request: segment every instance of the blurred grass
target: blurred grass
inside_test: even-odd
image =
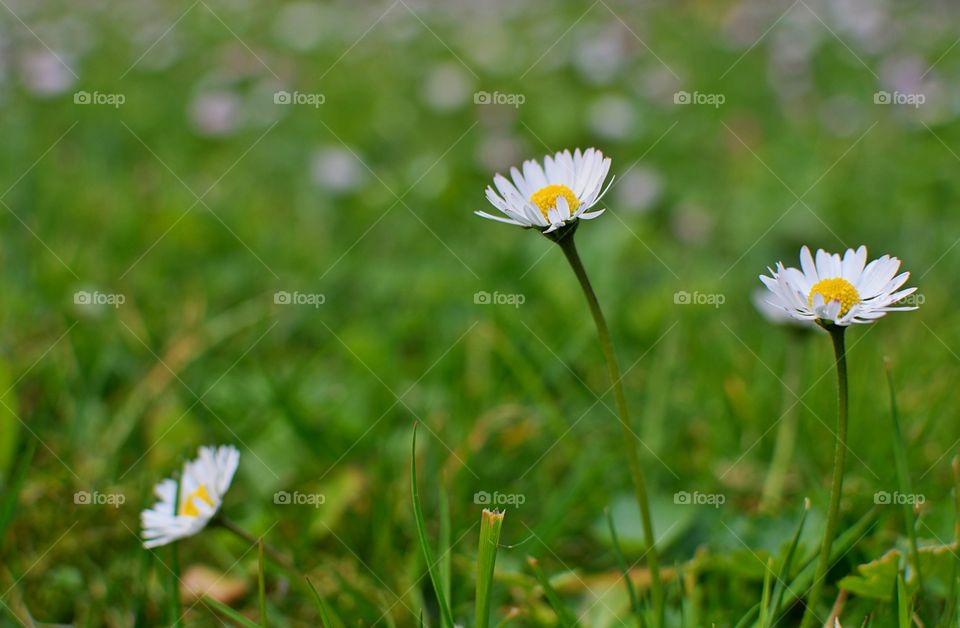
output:
[[[126,3],[111,14],[62,2],[10,4],[2,19],[0,154],[2,337],[3,404],[23,422],[4,421],[0,443],[16,443],[13,458],[0,454],[6,491],[16,459],[40,441],[3,546],[3,603],[21,599],[39,621],[116,625],[160,621],[165,571],[158,564],[145,579],[137,513],[151,502],[150,488],[202,444],[231,441],[244,455],[224,508],[249,529],[297,556],[325,599],[348,621],[371,625],[384,614],[412,626],[421,607],[435,608],[416,549],[407,474],[410,428],[422,421],[421,475],[426,512],[438,513],[435,488],[446,473],[452,519],[454,615],[469,615],[479,490],[524,494],[527,501],[506,519],[494,590],[494,616],[515,603],[534,625],[551,617],[522,561],[531,554],[552,574],[577,572],[564,594],[590,601],[607,590],[592,579],[619,573],[601,515],[611,505],[631,564],[641,557],[638,522],[616,506],[627,491],[611,399],[595,400],[607,387],[587,312],[559,252],[545,238],[474,218],[493,172],[564,147],[599,145],[622,178],[605,201],[611,214],[580,229],[581,252],[612,325],[625,377],[657,503],[667,565],[689,560],[700,547],[715,562],[700,582],[704,619],[732,623],[759,599],[766,556],[789,541],[803,496],[815,503],[802,542],[808,550],[817,539],[830,464],[834,400],[830,347],[814,337],[803,383],[799,445],[781,514],[756,514],[780,410],[785,335],[762,320],[749,302],[758,274],[778,260],[794,262],[800,243],[834,249],[861,244],[899,256],[926,300],[921,309],[851,333],[851,451],[843,509],[847,527],[873,503],[873,493],[896,486],[887,431],[882,356],[893,358],[912,480],[928,500],[917,533],[928,542],[952,538],[950,461],[958,435],[953,390],[960,339],[951,286],[960,270],[956,118],[958,53],[949,54],[955,10],[942,4],[882,8],[876,34],[858,35],[859,19],[817,2],[795,7],[753,50],[748,48],[789,7],[746,3],[654,5],[560,3],[544,13],[528,3],[472,5],[204,2],[197,4]],[[256,554],[217,530],[184,542],[184,561],[213,565],[251,584],[239,607],[255,612]],[[919,58],[931,102],[918,109],[873,105],[874,91],[894,88],[886,67]],[[55,95],[33,90],[23,60],[47,51],[14,12],[79,75]],[[281,574],[268,574],[268,603],[275,626],[316,620],[314,600],[288,593]],[[844,561],[844,570],[880,555],[903,534],[894,508]],[[226,134],[206,135],[193,112],[210,93],[229,95],[240,113]],[[276,490],[325,493],[321,508],[278,506],[271,498]],[[721,108],[673,105],[676,89],[726,95]],[[725,494],[721,509],[675,506],[676,491]],[[276,89],[326,95],[320,108],[274,105]],[[121,108],[73,104],[76,90],[125,94]],[[521,107],[473,105],[475,90],[524,94]],[[119,308],[74,305],[77,290],[124,294]],[[122,507],[74,505],[75,491],[124,494]],[[676,291],[724,294],[719,308],[675,305]],[[479,290],[526,295],[520,308],[474,304]],[[275,291],[324,294],[320,308],[274,304]],[[216,624],[201,604],[187,615],[191,626]],[[629,122],[611,130],[610,103],[626,109]],[[314,38],[309,46],[295,47],[290,22]],[[596,626],[611,619],[601,603],[591,615]],[[346,185],[331,183],[342,160]]]

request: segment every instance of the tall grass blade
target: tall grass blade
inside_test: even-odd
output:
[[[417,424],[414,424],[411,455],[411,477],[413,506],[419,543],[425,559],[428,573],[435,593],[440,611],[442,625],[451,628],[455,626],[451,610],[448,604],[436,566],[431,548],[426,533],[426,525],[422,510],[417,478],[416,459],[416,436]]]
[[[476,628],[488,628],[490,619],[491,592],[497,553],[501,529],[505,513],[484,509],[481,516],[481,523],[477,563],[476,604]]]
[[[557,614],[559,623],[566,628],[571,628],[579,625],[577,620],[564,604],[556,590],[550,583],[548,578],[537,560],[530,557],[527,562],[541,586],[547,599]]]

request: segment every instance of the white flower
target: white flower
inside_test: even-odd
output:
[[[202,530],[221,506],[223,497],[230,485],[239,462],[239,451],[232,445],[218,447],[200,447],[198,458],[185,464],[180,484],[175,479],[166,479],[156,485],[154,492],[160,500],[151,509],[142,511],[141,516],[145,548],[151,548],[161,546],[185,537],[191,536]],[[179,488],[179,503],[176,502]]]
[[[498,173],[494,178],[495,189],[488,185],[486,192],[487,200],[505,216],[492,215],[482,211],[474,212],[479,216],[528,228],[534,227],[548,233],[579,219],[592,219],[602,214],[604,210],[587,211],[598,202],[609,187],[602,189],[612,161],[593,147],[582,152],[577,148],[572,155],[568,150],[544,157],[543,167],[537,160],[529,160],[523,163],[523,174],[516,168],[511,168],[512,182]]]
[[[897,274],[901,263],[899,259],[885,255],[867,264],[867,251],[865,246],[847,250],[843,257],[818,249],[815,260],[805,245],[800,254],[801,270],[778,263],[776,271],[768,268],[771,276],[759,277],[773,295],[767,301],[796,319],[846,326],[856,323],[869,323],[883,316],[888,312],[913,310],[917,307],[895,306],[898,302],[915,292],[916,288],[900,289],[910,276],[908,272]]]

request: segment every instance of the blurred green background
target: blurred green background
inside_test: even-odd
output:
[[[830,342],[814,335],[788,356],[788,332],[764,321],[751,304],[759,274],[779,260],[795,265],[800,244],[836,250],[861,245],[902,258],[924,305],[850,332],[851,426],[843,528],[873,505],[875,492],[896,489],[883,356],[892,358],[915,488],[926,497],[918,530],[925,543],[952,541],[951,460],[959,436],[954,393],[960,340],[955,291],[960,255],[957,7],[945,2],[617,2],[257,2],[245,0],[87,2],[3,0],[0,5],[0,278],[2,327],[0,437],[3,620],[118,626],[163,624],[166,553],[141,549],[138,512],[153,503],[151,488],[204,444],[231,443],[241,450],[241,466],[225,501],[224,512],[296,559],[348,625],[415,625],[420,608],[434,609],[413,526],[409,479],[411,426],[420,420],[420,486],[435,540],[441,490],[450,496],[455,613],[470,617],[481,491],[522,494],[525,503],[506,512],[495,590],[495,616],[519,607],[518,625],[550,625],[555,619],[524,562],[537,556],[588,626],[622,625],[627,603],[602,517],[612,506],[631,564],[643,553],[608,382],[586,305],[559,250],[544,237],[475,217],[494,173],[561,149],[595,146],[614,159],[607,214],[580,227],[578,243],[612,327],[649,479],[668,572],[699,557],[693,584],[671,581],[668,590],[686,625],[731,625],[759,599],[766,557],[789,540],[804,496],[814,502],[804,547],[818,539],[832,457],[835,395]],[[256,617],[256,552],[224,531],[208,530],[179,544],[183,570],[233,588],[229,603]],[[781,500],[758,507],[784,402],[781,379],[786,361],[799,363],[799,434]],[[317,625],[316,608],[297,582],[271,569],[267,592],[274,625]],[[837,569],[838,577],[903,541],[899,509],[890,507]],[[319,508],[274,504],[281,490],[325,495]],[[674,504],[679,490],[725,496],[721,507]],[[221,625],[209,607],[187,600],[187,625]],[[74,503],[77,491],[124,496],[121,506]],[[524,295],[518,306],[475,303],[477,292]],[[721,306],[677,303],[681,293],[723,296]]]

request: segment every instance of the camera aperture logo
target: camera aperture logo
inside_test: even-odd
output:
[[[479,91],[474,93],[474,103],[478,105],[508,105],[517,108],[524,104],[526,99],[524,94],[518,93],[505,93],[497,91],[491,92],[483,91]]]
[[[101,493],[97,491],[90,492],[86,491],[77,491],[74,495],[74,504],[79,505],[106,505],[118,508],[125,503],[126,499],[124,494],[120,493]]]
[[[907,494],[897,491],[891,492],[883,491],[879,491],[874,494],[874,503],[878,505],[905,505],[918,506],[926,503],[926,498],[924,494]]]
[[[118,308],[125,303],[126,299],[125,295],[120,293],[104,293],[97,291],[90,292],[88,291],[76,291],[73,297],[74,304],[84,306],[98,306],[109,305]]]
[[[925,95],[921,93],[904,93],[897,91],[891,92],[883,91],[879,91],[874,94],[874,104],[881,105],[904,105],[918,108],[925,103],[926,99]]]
[[[474,304],[481,305],[511,305],[518,308],[525,303],[525,295],[521,293],[501,293],[497,291],[492,293],[484,291],[479,291],[474,294]]]
[[[278,305],[306,305],[318,308],[325,303],[325,294],[321,293],[302,293],[298,291],[291,292],[283,291],[277,291],[274,295],[274,303]]]
[[[273,499],[274,504],[279,505],[311,506],[317,508],[325,503],[325,495],[320,493],[302,493],[298,491],[291,492],[285,491],[279,491],[274,494]]]
[[[92,92],[82,91],[74,92],[73,100],[74,104],[81,105],[98,105],[111,106],[117,109],[125,103],[126,99],[125,95],[120,93],[104,93],[97,91]]]
[[[716,494],[706,493],[681,491],[674,494],[674,503],[680,505],[706,505],[718,508],[725,504],[726,498],[725,494],[715,493]]]
[[[712,106],[717,109],[724,104],[726,99],[724,94],[718,93],[705,93],[697,91],[691,92],[683,91],[679,91],[674,94],[674,104],[681,105],[703,105]]]
[[[479,491],[474,494],[473,504],[487,506],[507,506],[520,507],[525,503],[526,499],[524,494],[518,493],[502,493],[496,490],[492,493],[485,491]]]
[[[281,105],[308,105],[317,108],[325,103],[325,94],[321,93],[305,93],[297,91],[289,92],[282,90],[274,93],[274,104]]]
[[[724,304],[726,299],[724,294],[718,293],[702,293],[696,290],[692,293],[685,291],[679,291],[674,294],[674,304],[679,305],[703,305],[712,306],[717,309]]]

